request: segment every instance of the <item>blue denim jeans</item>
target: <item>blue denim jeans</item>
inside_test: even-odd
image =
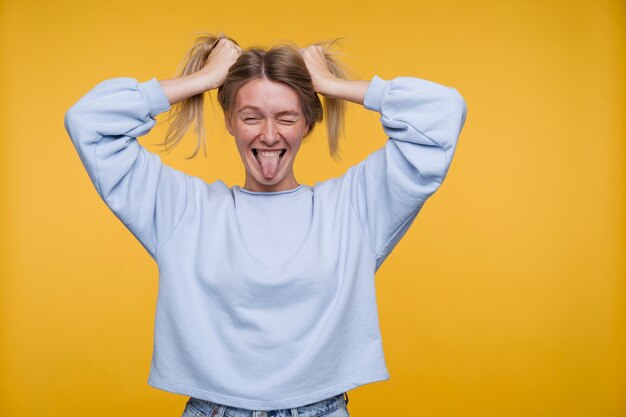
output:
[[[328,398],[320,401],[295,408],[274,410],[253,410],[228,406],[193,397],[190,397],[186,404],[182,417],[323,417],[349,417],[350,415],[347,409],[348,399],[347,392]]]

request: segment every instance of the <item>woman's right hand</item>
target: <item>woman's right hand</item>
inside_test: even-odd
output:
[[[167,97],[169,103],[172,105],[190,97],[201,94],[212,89],[216,89],[224,83],[229,69],[234,63],[242,52],[241,48],[233,42],[226,38],[221,38],[209,55],[203,68],[187,76],[171,79],[159,81]]]
[[[193,75],[206,79],[207,90],[213,89],[217,88],[223,84],[226,78],[229,69],[236,61],[242,52],[242,48],[226,37],[220,39],[212,51],[211,51],[204,67]]]

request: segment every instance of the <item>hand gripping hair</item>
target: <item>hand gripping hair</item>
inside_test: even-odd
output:
[[[291,44],[280,44],[269,48],[257,46],[243,50],[236,62],[231,66],[224,82],[218,89],[218,101],[225,115],[230,115],[238,90],[250,80],[262,78],[286,84],[295,90],[301,99],[303,115],[310,128],[305,137],[309,136],[316,124],[326,118],[326,129],[330,154],[335,160],[339,160],[339,137],[343,134],[346,104],[344,100],[324,97],[324,107],[314,89],[310,74],[302,57],[298,46]],[[170,124],[164,142],[160,144],[168,151],[177,146],[194,120],[197,137],[197,147],[189,159],[195,157],[202,145],[206,157],[205,132],[203,118],[204,94],[199,94],[183,100],[173,105],[167,120]],[[236,41],[222,34],[218,35],[202,34],[195,41],[183,60],[178,77],[189,75],[203,68],[211,52],[221,38],[225,37],[238,45]],[[332,55],[330,48],[337,40],[315,43],[322,47],[331,73],[338,78],[346,79],[346,74],[342,65]]]

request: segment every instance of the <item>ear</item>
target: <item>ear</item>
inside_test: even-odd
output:
[[[310,129],[311,125],[310,123],[308,124],[306,124],[304,130],[303,137],[307,135]]]

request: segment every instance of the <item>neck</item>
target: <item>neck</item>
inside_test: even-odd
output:
[[[259,192],[269,192],[284,191],[294,189],[300,185],[292,172],[292,173],[284,178],[276,184],[264,184],[257,181],[252,175],[246,174],[246,179],[243,188],[250,191]]]

